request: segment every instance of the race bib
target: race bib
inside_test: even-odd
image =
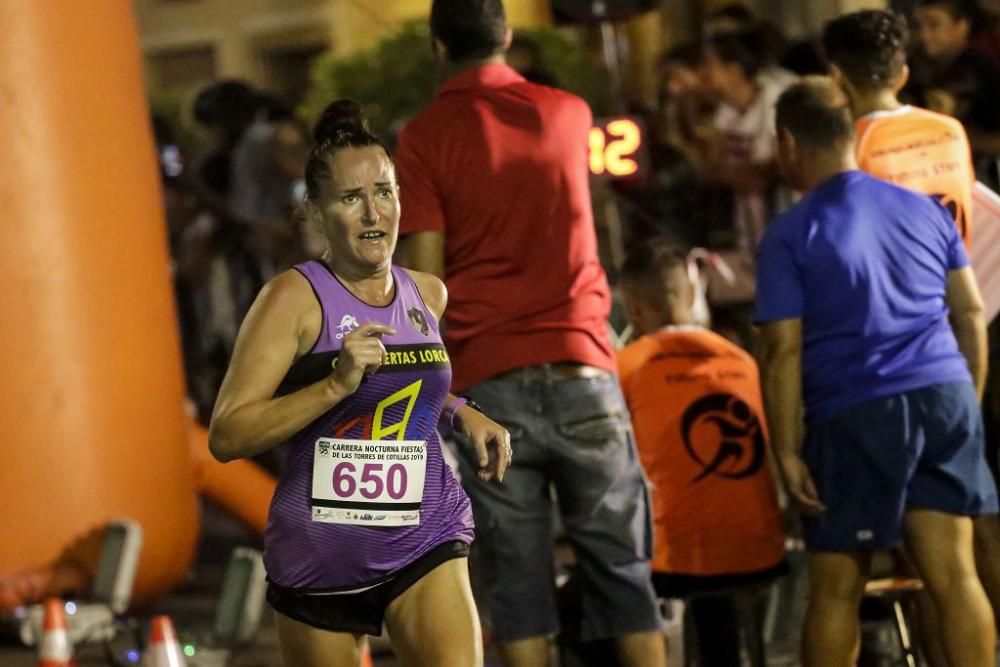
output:
[[[426,467],[426,443],[422,441],[403,441],[395,440],[379,441],[320,438],[315,444],[312,485],[311,516],[313,521],[351,525],[365,525],[391,527],[419,524]]]

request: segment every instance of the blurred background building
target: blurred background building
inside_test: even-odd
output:
[[[157,97],[182,95],[219,78],[237,78],[274,92],[292,103],[301,102],[308,93],[310,65],[321,55],[343,57],[369,50],[409,21],[426,19],[430,3],[426,0],[246,0],[236,3],[231,0],[135,0],[142,38],[148,90]],[[662,0],[646,4],[657,7],[618,24],[621,52],[628,57],[629,77],[642,92],[652,96],[654,63],[662,50],[694,35],[703,15],[729,2],[722,0]],[[758,0],[746,3],[792,39],[813,33],[831,16],[865,7],[885,7],[885,0],[830,0],[826,2],[802,2],[798,0]],[[509,19],[514,28],[535,28],[554,24],[550,0],[506,0]],[[561,3],[567,6],[590,4],[585,1]]]

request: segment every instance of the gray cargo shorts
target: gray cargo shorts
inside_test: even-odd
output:
[[[615,375],[594,369],[591,377],[563,379],[544,365],[484,382],[463,393],[481,405],[484,413],[510,430],[514,461],[502,483],[480,481],[474,451],[466,444],[458,449],[463,483],[474,507],[477,537],[473,556],[481,570],[482,596],[492,619],[494,640],[501,643],[559,632],[553,565],[554,502],[558,505],[567,536],[575,548],[582,588],[582,634],[585,641],[659,629],[660,622],[650,575],[652,536],[648,488],[633,440],[630,419]]]

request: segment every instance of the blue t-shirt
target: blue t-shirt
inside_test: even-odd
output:
[[[972,380],[949,323],[945,296],[948,272],[970,264],[954,223],[944,208],[932,198],[874,178],[858,170],[839,174],[818,186],[769,226],[759,247],[756,294],[756,322],[765,323],[786,319],[802,319],[802,388],[808,421],[827,419],[850,405],[943,382]]]

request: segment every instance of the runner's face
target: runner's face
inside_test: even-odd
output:
[[[322,210],[323,228],[332,253],[363,266],[379,269],[389,265],[397,240],[400,210],[394,167],[382,148],[377,146],[347,148],[337,151],[330,160],[331,176]]]
[[[916,9],[916,15],[919,38],[925,53],[933,59],[955,53],[964,49],[967,43],[969,28],[968,22],[963,19],[957,19],[944,7],[930,5]]]

